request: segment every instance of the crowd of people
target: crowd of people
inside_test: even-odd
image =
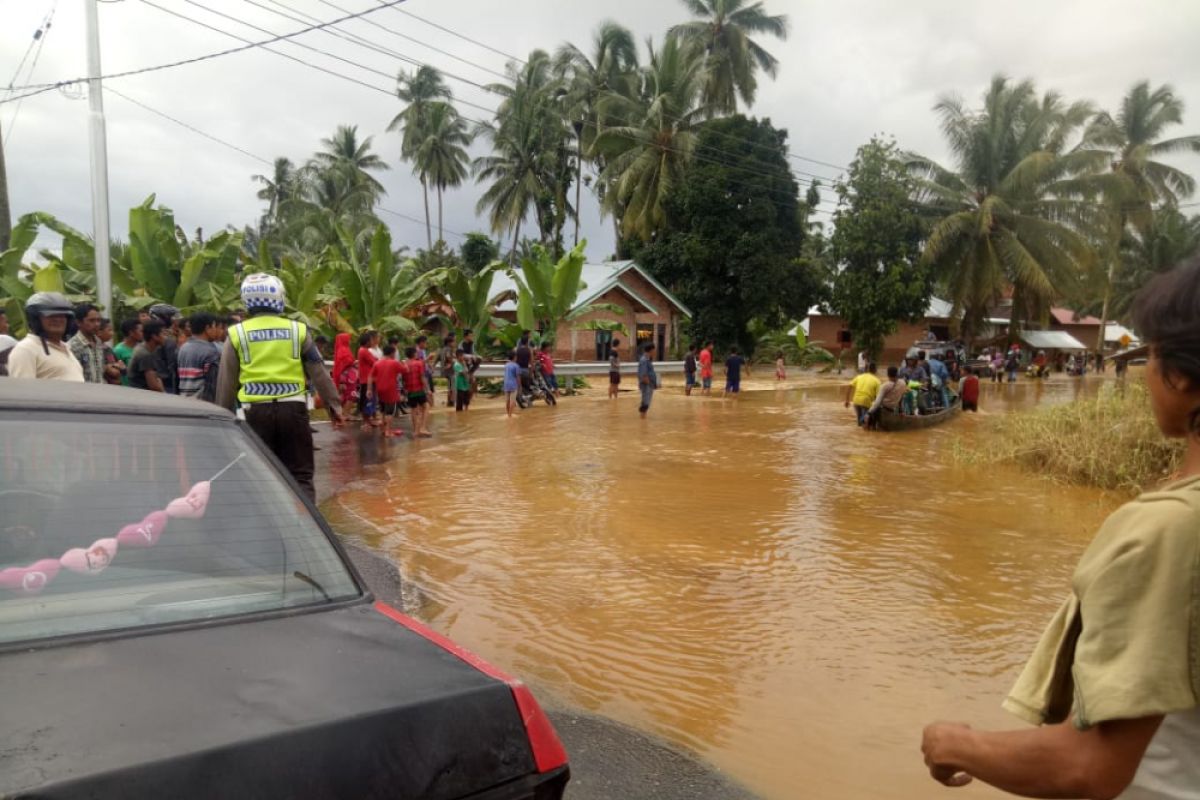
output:
[[[868,430],[877,428],[879,419],[883,413],[907,415],[929,414],[948,409],[958,403],[964,411],[978,411],[980,384],[978,376],[973,368],[962,363],[955,351],[951,349],[940,353],[920,350],[904,359],[901,365],[887,367],[887,381],[881,381],[877,375],[877,364],[861,359],[859,372],[845,385],[844,407],[854,407],[857,424]]]

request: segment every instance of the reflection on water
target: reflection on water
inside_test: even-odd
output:
[[[1084,384],[1066,380],[1045,385],[984,386],[983,414],[911,434],[863,434],[832,388],[748,393],[735,402],[660,393],[647,420],[638,419],[634,400],[573,399],[505,421],[502,409],[443,416],[437,440],[373,445],[386,452],[363,454],[372,467],[334,458],[335,481],[351,481],[325,508],[336,526],[391,554],[423,596],[415,613],[466,646],[573,704],[606,714],[694,749],[768,798],[923,798],[938,790],[925,776],[917,748],[923,723],[946,717],[1014,726],[997,705],[1064,591],[1073,562],[1115,500],[1091,491],[1059,487],[1019,472],[959,466],[948,455],[955,438],[982,435],[986,413],[1074,398]],[[971,787],[962,796],[992,796],[986,788]]]

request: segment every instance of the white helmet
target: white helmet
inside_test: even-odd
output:
[[[277,277],[263,273],[256,273],[247,276],[242,283],[240,292],[242,300],[248,311],[259,309],[266,309],[281,315],[285,309],[285,289],[283,284]]]

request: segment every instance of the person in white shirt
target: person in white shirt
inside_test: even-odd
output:
[[[70,322],[74,319],[75,309],[62,294],[55,292],[38,292],[31,296],[25,306],[29,332],[10,352],[8,362],[9,377],[16,378],[62,380],[76,382],[84,382],[83,368],[66,343]]]

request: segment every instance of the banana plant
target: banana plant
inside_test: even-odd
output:
[[[576,320],[585,315],[599,311],[624,312],[621,307],[613,304],[599,303],[576,306],[579,295],[587,286],[581,277],[587,240],[583,240],[555,263],[547,249],[540,245],[534,245],[530,255],[521,260],[521,273],[510,273],[518,287],[517,322],[523,329],[543,331],[543,337],[552,341],[559,324]]]
[[[367,257],[359,256],[350,233],[339,227],[339,236],[344,240],[339,257],[345,259],[335,263],[338,273],[338,281],[346,302],[348,322],[358,330],[370,329],[384,331],[409,332],[416,330],[417,324],[406,315],[419,306],[429,295],[432,283],[432,276],[414,274],[412,268],[397,269],[389,232],[381,223],[374,229]]]
[[[133,290],[130,294],[141,295],[172,303],[181,309],[204,307],[218,312],[231,310],[237,306],[236,290],[243,233],[225,230],[205,241],[199,234],[192,243],[175,223],[173,212],[167,207],[154,207],[155,195],[150,195],[142,204],[129,211],[129,261],[113,273],[121,273],[122,282]]]
[[[277,267],[271,256],[268,243],[263,240],[258,243],[256,259],[247,263],[258,271],[276,275],[284,285],[288,311],[288,316],[303,322],[311,328],[320,329],[329,325],[331,307],[337,299],[329,295],[327,291],[342,262],[335,258],[323,256],[319,257],[283,255]]]
[[[496,273],[506,268],[505,263],[497,261],[485,267],[473,276],[457,267],[444,268],[426,276],[432,281],[430,296],[432,301],[448,310],[446,320],[451,327],[459,331],[470,329],[484,336],[491,327],[504,325],[504,321],[495,316],[496,306],[515,295],[510,289],[492,295],[492,287]]]

